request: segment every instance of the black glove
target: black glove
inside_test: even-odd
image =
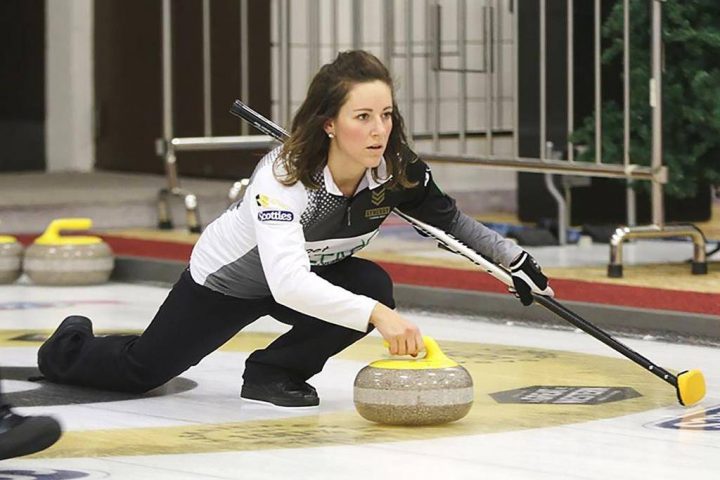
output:
[[[527,306],[533,303],[533,293],[553,297],[554,293],[551,287],[549,286],[547,277],[543,274],[540,267],[533,257],[524,251],[510,264],[511,275],[514,286],[509,289],[521,300],[523,305]]]

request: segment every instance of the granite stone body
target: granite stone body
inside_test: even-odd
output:
[[[23,247],[18,241],[9,241],[7,242],[0,242],[0,284],[6,284],[14,282],[22,274],[22,267]]]
[[[114,258],[110,248],[104,241],[100,243],[75,245],[71,244],[59,245],[48,245],[34,244],[28,247],[25,253],[23,264],[24,270],[33,282],[39,285],[83,285],[98,284],[107,282],[114,266]]]
[[[379,423],[393,425],[429,425],[446,423],[463,418],[470,411],[473,401],[473,383],[470,374],[461,366],[442,368],[405,369],[379,368],[370,365],[363,368],[357,375],[354,385],[354,400],[357,411],[365,419]]]

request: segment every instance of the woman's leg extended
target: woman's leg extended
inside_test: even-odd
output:
[[[288,380],[305,380],[320,372],[329,358],[362,338],[372,330],[372,326],[363,332],[343,327],[308,316],[277,304],[269,313],[279,321],[292,325],[291,330],[281,336],[264,349],[253,352],[246,362],[244,377],[246,382],[259,383]],[[393,286],[390,277],[379,265],[367,260],[351,257],[336,264],[313,269],[316,273],[330,282],[354,293],[364,295],[377,300],[394,309]]]
[[[185,271],[170,292],[149,326],[141,335],[113,335],[102,337],[94,336],[90,321],[84,317],[68,317],[38,351],[38,361],[41,372],[51,381],[120,391],[143,392],[161,385],[184,371],[218,348],[242,328],[267,312],[269,304],[268,300],[243,300],[218,293],[194,283],[189,271]]]

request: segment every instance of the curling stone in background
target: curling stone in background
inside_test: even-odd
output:
[[[0,284],[6,284],[14,282],[22,273],[22,268],[23,247],[15,237],[0,235]]]
[[[60,230],[86,230],[92,228],[92,221],[88,218],[67,218],[53,220],[42,235],[35,240],[33,244],[26,249],[23,264],[24,271],[35,284],[42,285],[87,285],[107,282],[114,266],[114,258],[110,247],[98,237],[92,236],[60,236]]]
[[[359,414],[366,419],[377,423],[393,425],[430,425],[446,423],[461,419],[470,411],[474,399],[472,378],[467,370],[446,356],[432,337],[423,337],[427,356],[420,359],[393,359],[376,361],[363,368],[357,375],[354,384],[354,403]]]

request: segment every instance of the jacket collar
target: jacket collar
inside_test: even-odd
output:
[[[361,180],[354,194],[354,196],[366,188],[372,190],[382,185],[391,179],[392,175],[387,175],[387,167],[385,159],[383,157],[377,169],[378,173],[378,179],[377,181],[373,178],[372,169],[367,169],[364,176]],[[333,180],[332,175],[326,163],[323,169],[324,184],[326,191],[332,195],[343,196],[343,195]]]

